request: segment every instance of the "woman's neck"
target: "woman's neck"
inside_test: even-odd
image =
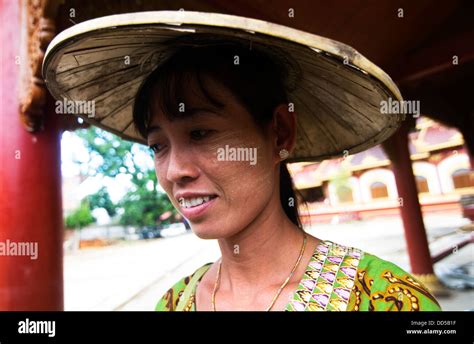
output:
[[[222,255],[220,290],[227,290],[232,293],[236,290],[248,290],[273,285],[281,285],[288,275],[296,261],[301,250],[304,236],[302,231],[289,220],[281,208],[273,207],[277,213],[264,215],[259,218],[237,234],[231,237],[218,240]]]

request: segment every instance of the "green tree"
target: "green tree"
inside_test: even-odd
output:
[[[112,202],[109,194],[106,187],[102,187],[102,188],[98,190],[95,194],[89,195],[88,198],[90,204],[90,208],[93,210],[97,208],[104,208],[107,212],[110,217],[111,217],[117,214],[116,208],[117,206]]]
[[[124,211],[120,219],[120,223],[124,225],[152,226],[156,224],[159,216],[166,211],[175,211],[166,194],[156,192],[156,191],[145,188],[137,188],[136,190],[128,192],[121,201],[120,203]],[[164,224],[169,221],[163,221]]]
[[[95,127],[76,131],[76,133],[83,141],[89,153],[89,159],[84,165],[87,169],[86,174],[90,176],[102,175],[106,177],[114,178],[121,174],[128,176],[132,186],[126,195],[120,201],[118,205],[123,210],[120,220],[120,224],[143,226],[156,224],[159,217],[163,212],[170,210],[175,215],[176,211],[165,194],[157,190],[158,184],[154,170],[152,154],[148,147],[123,140],[112,134]]]
[[[90,224],[95,222],[95,218],[93,216],[91,212],[90,206],[87,200],[82,200],[80,206],[72,213],[66,217],[65,222],[66,228],[75,229],[81,229],[86,226]]]

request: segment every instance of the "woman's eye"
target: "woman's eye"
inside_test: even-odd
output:
[[[163,148],[163,145],[159,144],[153,144],[149,146],[152,151],[156,154],[160,152]]]
[[[191,131],[190,135],[192,139],[197,140],[199,140],[205,137],[210,131],[211,130],[200,129],[199,130],[195,130]]]

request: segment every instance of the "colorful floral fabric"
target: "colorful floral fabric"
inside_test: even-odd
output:
[[[330,241],[322,241],[316,248],[308,264],[298,287],[286,307],[286,311],[440,311],[441,309],[437,301],[419,281],[396,265],[355,248],[343,246]],[[172,288],[168,290],[156,306],[156,311],[174,311],[194,274],[202,276],[212,263],[203,266],[192,275],[184,278],[177,282]],[[189,297],[184,302],[183,311],[195,311],[194,290],[188,290]]]

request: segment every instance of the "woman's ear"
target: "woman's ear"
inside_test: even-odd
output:
[[[282,103],[275,108],[273,114],[273,123],[272,127],[274,135],[274,142],[275,156],[279,159],[280,155],[279,154],[280,150],[285,149],[289,152],[293,150],[296,140],[296,115],[294,111],[290,111],[290,105]]]

